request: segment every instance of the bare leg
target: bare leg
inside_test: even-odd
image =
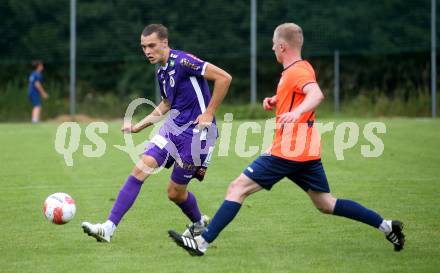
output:
[[[40,121],[41,107],[42,106],[35,106],[34,108],[33,106],[32,113],[32,122],[34,123],[38,123]]]
[[[327,214],[333,214],[334,209],[336,202],[336,198],[335,198],[329,193],[319,192],[311,190],[308,190],[307,193],[315,206],[320,212]]]

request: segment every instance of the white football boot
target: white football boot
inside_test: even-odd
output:
[[[103,224],[97,223],[99,224],[92,224],[88,222],[82,222],[81,226],[84,232],[93,237],[99,242],[107,242],[109,243],[114,232],[116,228],[116,227],[112,222],[108,221]]]

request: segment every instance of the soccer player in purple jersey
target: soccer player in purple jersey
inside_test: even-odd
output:
[[[199,235],[207,224],[208,218],[201,214],[194,194],[187,191],[187,185],[193,177],[202,180],[217,136],[214,114],[227,92],[232,79],[228,73],[213,64],[205,62],[190,54],[177,50],[171,49],[168,44],[168,31],[166,27],[160,24],[151,24],[146,26],[141,35],[141,47],[146,57],[151,64],[161,64],[157,72],[157,79],[159,83],[162,99],[161,103],[153,111],[137,124],[124,124],[122,131],[126,133],[136,133],[153,124],[161,116],[170,111],[170,115],[161,128],[158,134],[152,138],[139,162],[135,166],[127,180],[120,190],[107,221],[102,224],[81,223],[84,232],[102,242],[109,242],[116,228],[124,215],[130,208],[136,199],[143,183],[151,174],[153,170],[163,166],[168,168],[174,165],[168,187],[168,198],[176,204],[189,219],[192,223],[184,233],[189,236]],[[207,84],[209,80],[214,82],[212,98]]]

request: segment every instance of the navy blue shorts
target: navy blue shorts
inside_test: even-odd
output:
[[[40,95],[38,94],[30,94],[28,95],[30,102],[31,102],[33,107],[40,106],[42,105]]]
[[[311,161],[301,162],[292,161],[270,155],[261,155],[248,166],[243,172],[247,176],[268,191],[278,182],[285,177],[289,178],[306,192],[310,189],[314,191],[323,192],[330,192],[330,190],[323,166],[320,159]]]

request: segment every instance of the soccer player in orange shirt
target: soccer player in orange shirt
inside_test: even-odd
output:
[[[395,220],[385,220],[377,213],[351,200],[339,199],[332,196],[320,158],[320,137],[314,125],[314,111],[324,98],[323,94],[316,80],[314,70],[310,64],[301,58],[301,51],[303,43],[302,29],[294,23],[285,23],[280,25],[275,29],[273,37],[273,50],[279,63],[283,65],[284,70],[278,85],[276,95],[263,99],[263,109],[268,110],[276,109],[276,128],[275,137],[269,153],[260,156],[254,161],[230,184],[224,201],[206,229],[200,236],[188,237],[171,230],[169,232],[170,237],[180,246],[187,250],[192,255],[203,255],[222,230],[230,223],[239,211],[244,200],[250,195],[263,189],[270,190],[274,184],[286,177],[295,183],[306,192],[316,207],[323,213],[346,217],[369,225],[382,231],[386,237],[394,246],[395,252],[403,249],[405,239],[402,232],[403,226],[402,222]]]

